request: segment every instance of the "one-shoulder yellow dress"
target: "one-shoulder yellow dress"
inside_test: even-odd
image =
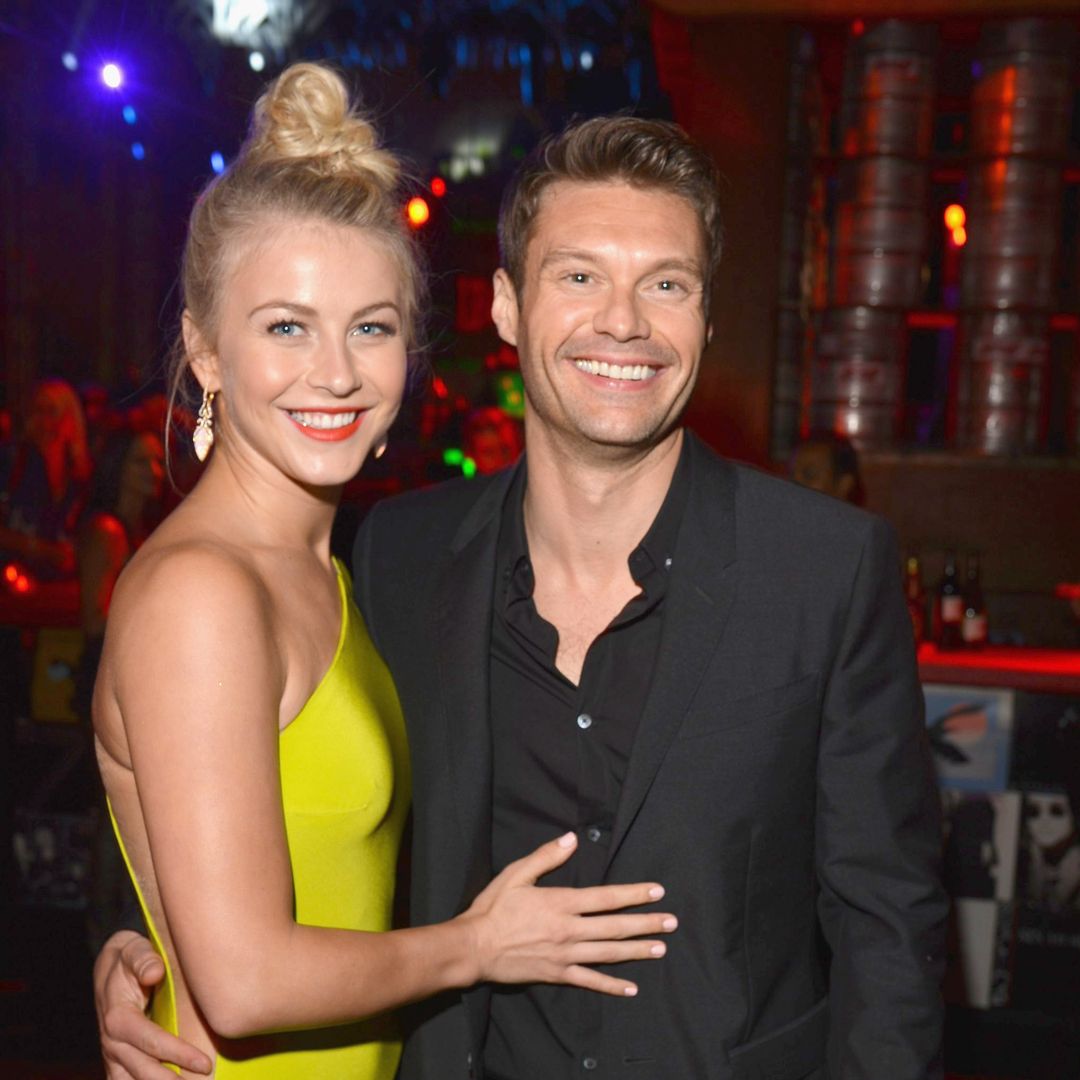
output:
[[[281,786],[294,888],[296,921],[301,924],[368,931],[390,930],[397,854],[410,797],[409,759],[401,707],[389,672],[374,647],[352,598],[348,572],[335,558],[342,604],[342,624],[336,652],[330,667],[297,716],[279,735]],[[402,1048],[391,1018],[369,1021],[227,1043],[217,1052],[216,1080],[393,1080]],[[161,1026],[178,1036],[173,973],[125,851],[124,855],[153,940],[166,962],[166,975],[152,1002],[151,1017]],[[230,1056],[241,1045],[243,1056]]]

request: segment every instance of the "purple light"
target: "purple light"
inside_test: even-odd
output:
[[[117,64],[111,62],[105,64],[101,70],[101,78],[105,85],[111,89],[117,89],[123,84],[123,72]]]

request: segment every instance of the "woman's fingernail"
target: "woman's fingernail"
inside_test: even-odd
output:
[[[666,945],[659,943],[652,945],[650,951],[653,956],[663,956],[666,952]]]
[[[665,889],[661,886],[657,885],[649,889],[649,896],[653,899],[661,899],[665,894]]]
[[[571,847],[576,841],[576,834],[572,831],[565,834],[559,838],[558,843],[559,847],[567,848]]]
[[[662,924],[664,930],[671,931],[677,928],[678,924],[677,918],[669,917],[664,920]]]
[[[638,987],[635,985],[630,985],[625,987],[623,991],[624,995],[629,997],[636,996],[638,992]]]

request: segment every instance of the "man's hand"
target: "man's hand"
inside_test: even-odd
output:
[[[132,931],[119,931],[107,941],[95,963],[94,972],[95,999],[102,1049],[108,1080],[171,1080],[176,1075],[160,1063],[170,1061],[189,1071],[209,1075],[213,1063],[205,1054],[155,1025],[145,1014],[153,989],[164,977],[165,969],[162,960],[148,940]]]

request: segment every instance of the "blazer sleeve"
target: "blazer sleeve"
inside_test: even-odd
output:
[[[371,596],[373,552],[376,519],[381,511],[377,503],[368,512],[361,523],[354,541],[352,551],[352,574],[354,598],[364,620],[367,631],[378,651],[382,652],[375,623]]]
[[[832,1080],[925,1080],[941,1077],[943,1008],[940,994],[948,904],[941,882],[940,804],[927,741],[911,626],[900,586],[898,551],[890,527],[875,518],[862,550],[825,693],[817,773],[816,844],[820,922],[831,951],[828,1074]]]

